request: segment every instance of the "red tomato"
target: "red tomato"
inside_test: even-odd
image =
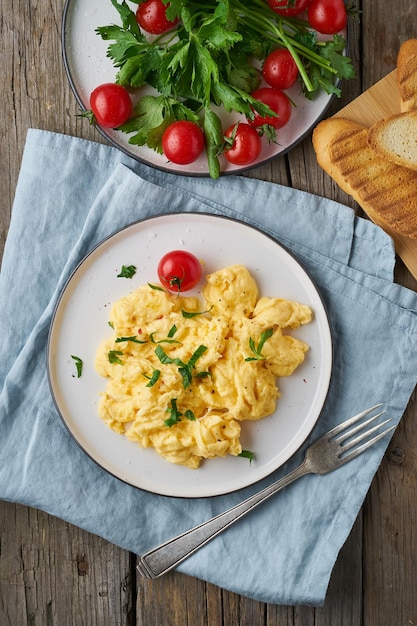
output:
[[[312,1],[308,9],[308,20],[311,26],[317,31],[323,34],[334,34],[339,32],[346,26],[347,20],[347,11],[343,0],[312,0]]]
[[[162,138],[162,145],[163,151],[168,160],[174,163],[183,165],[188,164],[196,160],[204,149],[204,135],[199,126],[193,122],[185,120],[180,120],[171,124],[164,132]]]
[[[262,73],[265,80],[270,86],[279,89],[289,89],[295,82],[299,73],[297,66],[289,50],[285,48],[281,48],[271,52],[266,58],[263,65]]]
[[[255,111],[255,116],[253,120],[248,120],[249,124],[256,127],[262,126],[268,124],[277,129],[281,128],[287,124],[291,116],[291,102],[284,92],[271,87],[264,87],[256,90],[251,94],[254,98],[269,106],[271,110],[275,112],[279,117],[265,116],[263,117]]]
[[[262,146],[261,138],[255,128],[245,123],[239,123],[229,127],[225,133],[225,137],[233,138],[233,143],[231,147],[227,148],[224,153],[226,159],[231,163],[241,165],[249,164],[255,161],[261,152]]]
[[[174,250],[164,255],[159,262],[157,270],[159,279],[161,283],[166,289],[176,292],[182,292],[187,291],[195,287],[199,283],[202,273],[202,268],[198,259],[191,253],[184,250]]]
[[[174,21],[169,21],[166,16],[166,8],[170,4],[166,5],[160,0],[148,0],[140,4],[136,12],[136,19],[141,28],[147,32],[153,34],[162,34],[174,28],[178,22],[178,19]]]
[[[105,83],[95,88],[90,96],[90,106],[96,122],[101,126],[107,128],[116,128],[126,122],[130,116],[132,111],[132,102],[129,93],[123,86],[112,83]]]
[[[276,13],[287,16],[293,16],[298,15],[306,10],[311,1],[312,0],[268,0],[269,5]]]

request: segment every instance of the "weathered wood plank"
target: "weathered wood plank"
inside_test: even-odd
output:
[[[364,579],[364,603],[366,624],[417,624],[417,572],[416,567],[417,539],[415,531],[417,527],[417,504],[416,487],[417,465],[417,411],[416,394],[415,394],[396,432],[388,453],[374,481],[364,508],[365,524],[364,528],[365,554],[363,575]]]
[[[417,460],[415,452],[417,448],[417,437],[416,422],[417,412],[414,393],[413,398],[395,435],[380,469],[373,483],[364,508],[364,544],[363,567],[364,595],[364,624],[377,624],[383,626],[395,624],[412,624],[417,622],[417,583],[415,566],[416,544],[414,529],[417,523],[417,501],[416,492]],[[400,44],[407,39],[416,36],[415,3],[407,0],[400,0],[393,12],[381,3],[363,3],[362,26],[363,34],[362,45],[363,91],[395,69],[396,58]],[[411,277],[399,260],[397,264],[396,279],[416,291],[417,281]]]
[[[107,624],[126,626],[132,623],[132,595],[131,560],[128,553],[101,539],[37,510],[9,503],[2,503],[0,510],[1,553],[0,564],[0,623],[4,626],[60,626],[68,624],[80,626],[100,626]]]

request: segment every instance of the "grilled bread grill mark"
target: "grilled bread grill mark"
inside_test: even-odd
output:
[[[368,129],[353,122],[339,118],[333,118],[319,124],[313,134],[313,141],[319,163],[344,191],[354,198],[376,223],[412,238],[417,238],[417,173],[382,158],[369,146],[367,141]]]

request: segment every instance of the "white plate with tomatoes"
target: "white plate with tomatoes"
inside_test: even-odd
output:
[[[282,128],[277,128],[275,140],[271,140],[264,134],[260,137],[251,124],[241,141],[231,133],[237,122],[247,125],[247,117],[232,110],[228,112],[223,106],[212,105],[212,109],[221,122],[220,136],[228,136],[221,150],[232,147],[232,151],[226,150],[215,158],[221,174],[233,174],[264,164],[278,156],[285,154],[307,136],[329,106],[333,97],[321,89],[311,101],[303,95],[299,79],[290,88],[280,90],[281,96],[271,106],[270,99],[265,103],[277,111],[280,122],[285,123]],[[64,63],[72,89],[81,108],[85,111],[92,110],[90,96],[99,87],[115,83],[117,71],[112,59],[108,55],[108,47],[113,41],[104,39],[95,32],[97,28],[114,24],[119,25],[121,21],[119,14],[110,0],[66,0],[63,17],[62,42]],[[98,128],[108,141],[130,156],[142,162],[162,170],[178,174],[197,176],[213,176],[213,169],[209,166],[207,130],[205,136],[205,147],[196,131],[190,146],[190,130],[182,127],[183,119],[167,153],[161,154],[146,145],[135,145],[131,143],[134,132],[127,133],[97,124]],[[156,91],[147,85],[138,89],[127,89],[133,106],[137,105],[143,96],[155,95]],[[265,82],[259,61],[256,71],[261,79],[259,88],[271,92],[272,86]],[[124,118],[105,113],[101,123],[113,125]],[[101,94],[104,105],[111,100],[111,90],[108,86]],[[181,144],[179,157],[174,151],[178,140]],[[319,40],[329,40],[333,35],[319,35]],[[127,2],[132,11],[136,11],[138,4]],[[125,105],[123,99],[115,104],[122,110]],[[269,77],[275,73],[271,67],[264,76]],[[147,0],[142,6],[163,0]],[[270,0],[270,4],[282,4],[282,0]],[[346,39],[346,27],[338,33]],[[341,4],[344,10],[343,0],[332,0],[332,2]],[[308,0],[296,0],[304,6]],[[287,110],[290,109],[290,116],[287,122]],[[194,160],[186,162],[190,154]],[[276,116],[272,121],[279,124]],[[323,0],[310,0],[317,3]]]
[[[135,223],[108,238],[95,248],[74,271],[60,297],[53,316],[48,343],[48,372],[51,391],[58,410],[66,427],[79,446],[106,471],[132,486],[163,495],[182,497],[208,497],[234,491],[252,484],[267,476],[287,461],[303,443],[316,423],[327,395],[332,367],[332,343],[327,314],[320,295],[310,277],[293,256],[273,239],[256,229],[233,219],[203,214],[164,215]],[[252,462],[245,458],[229,456],[205,461],[199,469],[193,470],[167,462],[152,449],[144,449],[113,431],[99,418],[97,408],[100,393],[105,389],[106,382],[95,370],[94,365],[97,348],[109,335],[108,316],[111,304],[141,285],[158,281],[158,264],[165,254],[178,249],[190,252],[202,261],[203,276],[233,264],[245,265],[256,280],[261,295],[291,299],[307,304],[314,310],[314,321],[296,330],[297,337],[307,342],[310,349],[303,364],[290,376],[279,380],[280,396],[275,414],[255,422],[242,422],[241,447],[254,453]],[[135,266],[136,271],[130,279],[119,276],[123,267]],[[81,377],[77,377],[77,360],[82,369]],[[199,295],[199,285],[189,294]]]

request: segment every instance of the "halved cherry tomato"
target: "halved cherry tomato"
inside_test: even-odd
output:
[[[312,0],[268,0],[269,5],[276,13],[287,16],[294,16],[300,14],[306,10],[311,1]]]
[[[162,137],[162,145],[163,151],[167,159],[176,164],[184,165],[195,161],[203,151],[205,142],[203,133],[199,126],[195,123],[187,120],[179,120],[172,123],[165,131]]]
[[[281,90],[290,88],[295,82],[299,73],[298,68],[289,50],[285,48],[278,48],[280,49],[273,50],[266,58],[263,65],[262,73],[265,80],[270,86]]]
[[[346,26],[347,20],[347,11],[343,0],[312,0],[312,1],[308,9],[308,20],[311,26],[320,33],[325,34],[335,34],[342,30]]]
[[[159,279],[161,283],[166,289],[179,293],[193,289],[199,283],[202,273],[202,268],[200,262],[194,254],[184,250],[174,250],[164,255],[159,262],[157,270]]]
[[[244,123],[240,123],[230,126],[225,133],[225,137],[232,138],[234,143],[224,151],[225,158],[231,163],[241,165],[246,165],[255,161],[258,157],[261,151],[262,147],[261,139],[256,129],[248,124]]]
[[[281,128],[287,124],[291,116],[291,103],[288,97],[283,91],[270,87],[261,87],[253,92],[251,95],[256,99],[269,106],[269,108],[277,114],[277,117],[269,116],[261,116],[255,110],[255,115],[253,120],[248,119],[248,123],[253,126],[258,127],[262,126],[266,124],[270,125],[277,129]]]
[[[169,2],[166,6],[161,0],[148,0],[140,4],[136,12],[136,20],[142,29],[151,34],[162,34],[170,30],[175,27],[179,20],[171,21],[166,18],[166,10],[169,5]]]
[[[105,128],[117,128],[128,120],[132,111],[132,102],[129,93],[123,86],[112,83],[105,83],[95,88],[90,96],[90,106],[94,117],[94,121],[101,126]]]

